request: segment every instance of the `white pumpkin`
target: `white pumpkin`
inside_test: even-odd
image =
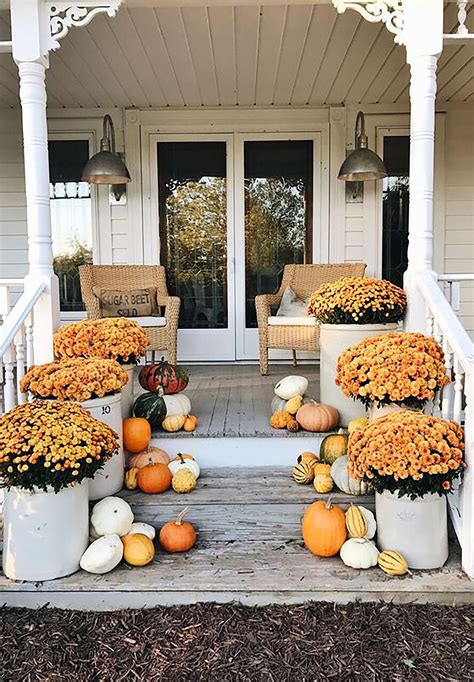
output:
[[[166,416],[168,417],[178,415],[186,415],[191,414],[191,403],[188,397],[183,393],[164,395],[163,398],[166,406],[167,412]]]
[[[120,562],[123,556],[123,544],[120,538],[116,533],[109,535],[105,535],[95,540],[85,551],[80,561],[80,567],[87,572],[95,574],[104,574],[114,569]]]
[[[90,533],[91,537],[98,537],[115,534],[119,536],[127,535],[130,531],[134,518],[132,510],[129,504],[124,500],[118,497],[111,496],[103,499],[94,505],[91,513],[90,524]]]
[[[284,378],[275,385],[274,392],[278,397],[285,400],[289,400],[298,395],[302,396],[306,393],[308,386],[308,381],[305,377],[296,375],[291,375]]]
[[[142,534],[148,536],[152,540],[154,540],[156,535],[156,530],[152,525],[142,522],[133,522],[130,531],[127,535],[136,534]]]
[[[376,530],[376,522],[375,517],[372,511],[360,505],[357,505],[359,509],[364,515],[367,521],[368,529],[366,534],[363,539],[371,539],[375,536]]]
[[[170,462],[168,466],[173,476],[181,469],[184,468],[189,470],[192,472],[196,479],[198,479],[200,475],[200,468],[198,463],[195,459],[191,459],[188,457],[184,457],[179,455]]]
[[[373,542],[369,540],[361,538],[351,538],[342,545],[340,552],[341,558],[345,565],[357,569],[367,569],[376,565],[378,560],[379,552],[377,548]]]
[[[348,455],[343,455],[345,456],[338,457],[331,466],[331,477],[339,489],[346,494],[355,495],[366,495],[370,490],[371,486],[364,481],[359,481],[350,476],[348,469]]]

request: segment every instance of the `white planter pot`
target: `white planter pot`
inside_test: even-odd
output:
[[[88,545],[89,517],[88,490],[88,478],[80,484],[63,489],[59,492],[38,490],[31,492],[16,487],[4,492],[4,528],[3,571],[8,578],[16,580],[35,581],[49,580],[72,574],[78,570],[81,557]]]
[[[371,404],[368,409],[368,413],[369,421],[373,421],[378,418],[392,413],[400,411],[411,408],[404,407],[394,403],[383,404],[379,407],[374,404]]]
[[[448,557],[447,512],[446,497],[435,494],[426,494],[421,498],[412,500],[405,496],[399,498],[397,493],[385,492],[376,494],[377,545],[380,551],[390,549],[398,551],[404,555],[410,568],[419,569],[434,569],[443,566]]]
[[[122,423],[121,392],[101,398],[91,399],[80,404],[91,413],[94,418],[107,424],[117,432],[119,436],[119,448],[117,453],[110,458],[102,469],[98,470],[89,484],[89,499],[96,500],[114,494],[120,490],[123,485],[124,469],[125,462],[124,457],[122,431]]]
[[[344,350],[360,342],[365,338],[399,330],[399,325],[395,323],[388,324],[367,324],[363,325],[341,324],[320,324],[320,401],[336,408],[340,414],[340,426],[347,426],[351,420],[365,416],[365,408],[362,403],[354,399],[345,397],[342,391],[335,383],[337,362],[339,357]]]
[[[126,365],[122,365],[122,369],[124,369],[128,377],[128,383],[122,388],[121,395],[121,406],[122,420],[132,416],[132,409],[134,401],[134,389],[133,385],[134,377],[134,371],[135,365],[131,364]]]

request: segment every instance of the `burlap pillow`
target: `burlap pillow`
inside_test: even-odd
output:
[[[157,304],[157,296],[155,287],[131,290],[110,290],[97,286],[92,289],[94,294],[98,298],[102,317],[126,317],[130,318],[152,316],[159,316],[159,312]]]

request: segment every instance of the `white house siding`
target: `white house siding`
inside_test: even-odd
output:
[[[444,269],[445,273],[472,273],[474,269],[474,107],[461,107],[448,111],[446,134],[446,207]],[[461,313],[464,326],[474,337],[474,283],[465,283],[461,289]]]
[[[0,279],[23,278],[27,272],[27,232],[25,186],[20,112],[16,110],[0,110]]]

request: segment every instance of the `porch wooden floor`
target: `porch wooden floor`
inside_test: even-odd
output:
[[[271,427],[269,421],[271,414],[270,404],[274,393],[274,386],[283,377],[290,374],[304,375],[309,381],[308,394],[318,400],[319,392],[319,365],[302,365],[294,368],[290,365],[275,365],[271,367],[269,376],[261,376],[258,365],[221,365],[189,366],[190,380],[185,392],[192,402],[192,411],[199,419],[198,428],[192,433],[179,432],[179,436],[185,438],[248,437],[282,437],[295,438],[314,437],[312,433],[304,432],[291,434],[284,430],[276,430]],[[161,431],[156,434],[160,438],[175,438],[176,434],[167,434]]]
[[[391,578],[377,568],[359,572],[345,567],[338,557],[323,560],[310,554],[303,546],[300,528],[301,516],[307,504],[319,497],[310,486],[298,486],[290,478],[288,468],[217,468],[202,474],[195,492],[181,497],[170,491],[158,497],[125,490],[122,494],[132,505],[136,520],[151,522],[157,529],[185,505],[190,507],[188,518],[198,529],[198,542],[193,551],[180,555],[167,555],[159,549],[151,566],[131,569],[123,565],[103,577],[81,572],[66,578],[37,584],[12,582],[0,576],[0,602],[12,606],[39,607],[47,604],[64,608],[107,610],[131,607],[136,608],[207,601],[225,602],[236,601],[247,604],[296,603],[311,600],[346,602],[354,600],[407,602],[465,603],[474,601],[474,585],[461,571],[458,544],[452,540],[450,557],[445,567],[438,571],[416,571],[411,577]],[[336,493],[335,500],[344,507],[351,501],[373,506],[373,497],[356,498]]]

